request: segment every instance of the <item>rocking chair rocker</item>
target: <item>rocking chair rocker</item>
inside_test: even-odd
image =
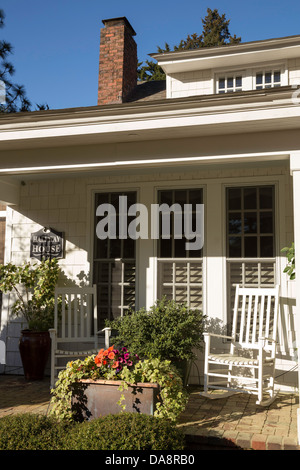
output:
[[[274,388],[275,363],[279,302],[279,286],[272,288],[241,288],[237,285],[235,298],[232,335],[228,336],[209,333],[204,333],[205,347],[204,380],[204,391],[201,395],[210,398],[218,398],[241,392],[256,394],[258,398],[256,404],[263,406],[268,406],[276,399]],[[225,340],[228,340],[227,351],[211,350],[211,337],[223,338],[222,347],[226,346]],[[209,389],[223,390],[222,394],[209,393]],[[267,392],[268,397],[264,398]]]

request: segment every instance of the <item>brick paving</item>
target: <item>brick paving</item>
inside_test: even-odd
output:
[[[265,450],[300,450],[297,444],[297,410],[299,406],[298,395],[288,394],[281,394],[269,408],[263,408],[256,405],[254,396],[241,394],[221,399],[210,399],[200,396],[199,389],[191,388],[189,403],[180,418],[179,426],[184,430],[191,448],[196,450],[211,449],[217,449],[238,450],[242,449]],[[26,381],[23,376],[0,375],[0,418],[11,414],[30,412],[48,414],[51,396],[48,376],[43,381]]]
[[[256,397],[252,395],[238,394],[223,399],[211,399],[200,396],[199,390],[192,390],[188,405],[180,419],[180,425],[195,449],[200,448],[219,448],[265,450],[300,450],[297,441],[297,410],[299,406],[298,395],[284,393],[279,395],[274,403],[266,408],[256,405]]]

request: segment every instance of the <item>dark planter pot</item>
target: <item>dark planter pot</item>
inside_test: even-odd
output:
[[[74,386],[72,404],[73,410],[75,413],[77,421],[90,420],[110,414],[119,414],[122,410],[121,406],[126,405],[125,412],[135,412],[149,415],[153,415],[156,408],[156,405],[159,400],[159,385],[150,383],[141,383],[130,385],[127,390],[120,391],[119,388],[122,383],[121,381],[95,380],[82,380]],[[118,403],[122,394],[125,398],[119,405]]]
[[[174,360],[173,363],[182,379],[184,387],[185,385],[185,388],[188,384],[190,373],[191,372],[192,360]]]
[[[19,347],[25,378],[28,380],[40,380],[44,378],[44,373],[50,351],[51,343],[50,336],[48,331],[40,332],[29,330],[22,330],[19,342]]]

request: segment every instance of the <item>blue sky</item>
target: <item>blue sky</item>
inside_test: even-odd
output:
[[[230,33],[242,37],[242,42],[300,34],[300,2],[293,0],[254,0],[246,2],[241,0],[213,1],[190,0],[186,2],[174,0],[152,0],[148,2],[137,0],[50,0],[2,0],[0,4],[6,15],[5,26],[0,32],[1,37],[12,44],[14,51],[11,61],[16,69],[14,82],[25,86],[29,99],[34,103],[48,103],[51,109],[86,106],[93,106],[97,104],[97,90],[100,30],[103,19],[126,16],[137,33],[138,56],[140,61],[147,60],[149,53],[156,52],[158,46],[163,46],[166,41],[172,46],[177,44],[189,34],[202,32],[201,19],[205,17],[207,8],[217,9],[230,20]]]

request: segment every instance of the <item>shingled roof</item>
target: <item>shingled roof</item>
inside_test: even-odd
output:
[[[135,88],[126,99],[126,102],[149,101],[161,100],[166,98],[166,80],[161,80],[159,81],[138,82]]]

